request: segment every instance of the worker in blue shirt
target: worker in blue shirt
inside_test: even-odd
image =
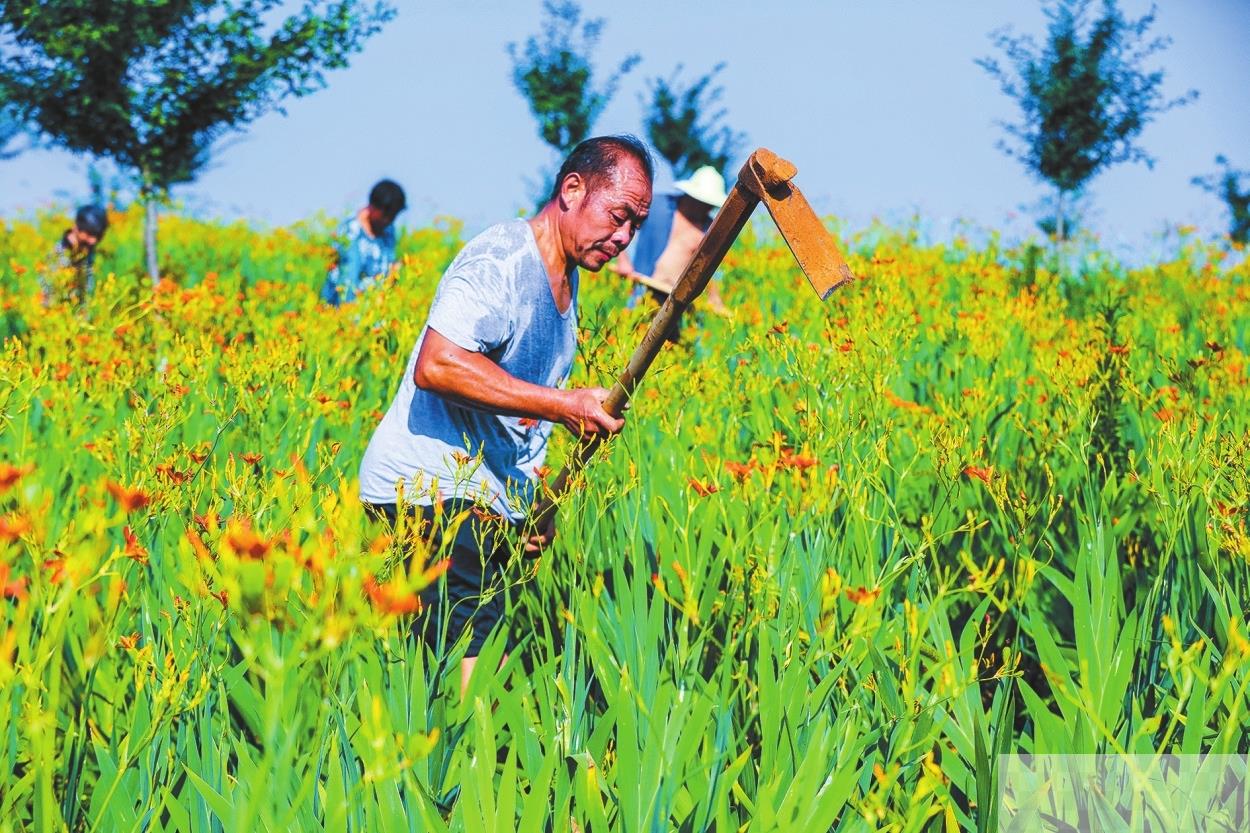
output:
[[[336,262],[329,272],[321,293],[322,300],[334,306],[350,302],[376,282],[388,276],[396,261],[396,235],[393,222],[406,205],[404,190],[392,180],[382,179],[371,189],[368,205],[339,227],[334,243]]]
[[[97,205],[84,205],[77,210],[73,224],[63,235],[56,247],[50,271],[39,275],[42,302],[45,307],[59,297],[66,297],[75,303],[82,305],[92,293],[95,281],[94,266],[97,246],[104,236],[109,224],[106,209]]]

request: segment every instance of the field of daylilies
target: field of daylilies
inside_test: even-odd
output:
[[[439,553],[419,549],[411,562],[356,501],[358,460],[397,383],[440,274],[464,239],[454,222],[406,232],[397,276],[358,304],[333,311],[316,302],[329,253],[326,222],[266,231],[166,216],[160,229],[166,278],[155,290],[141,277],[140,212],[117,214],[97,261],[97,291],[85,306],[40,307],[37,276],[64,224],[60,214],[0,225],[0,831],[652,831],[997,830],[998,757],[1006,753],[1247,753],[1250,749],[1250,386],[1250,265],[1183,233],[1171,261],[1130,271],[1087,245],[1058,276],[1049,249],[1005,249],[996,238],[927,246],[911,230],[876,227],[842,237],[858,281],[819,305],[782,244],[761,226],[740,239],[719,273],[733,319],[697,315],[640,388],[625,428],[562,506],[557,546],[537,562],[515,559],[508,572],[509,633],[496,633],[462,698],[457,655],[423,654],[408,632],[416,591],[438,571]],[[619,277],[583,276],[578,383],[608,385],[646,325],[648,310],[626,309]],[[562,431],[548,461],[554,470],[571,445]]]

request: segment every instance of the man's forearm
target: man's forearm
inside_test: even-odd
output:
[[[463,350],[433,330],[427,330],[414,372],[414,383],[419,387],[467,407],[492,413],[558,422],[564,412],[562,405],[563,391],[527,382],[512,376],[483,354]]]

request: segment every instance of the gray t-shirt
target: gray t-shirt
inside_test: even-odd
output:
[[[411,353],[397,393],[365,451],[360,470],[360,499],[374,504],[397,503],[397,485],[402,482],[405,502],[430,505],[436,493],[440,500],[484,498],[498,512],[515,521],[524,518],[534,498],[536,471],[543,464],[552,423],[495,414],[464,407],[415,386],[413,370],[426,333],[424,329]],[[571,276],[572,304],[563,314],[557,309],[531,227],[525,219],[494,225],[469,241],[443,274],[426,325],[463,349],[484,354],[512,376],[541,386],[558,387],[567,380],[576,349],[577,272]]]

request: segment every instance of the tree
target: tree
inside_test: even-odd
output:
[[[541,35],[527,38],[523,50],[514,42],[507,47],[513,66],[513,80],[517,89],[525,98],[538,123],[539,136],[561,157],[566,156],[579,142],[588,137],[595,122],[614,94],[621,78],[633,69],[639,60],[638,54],[628,55],[601,88],[596,86],[590,57],[600,39],[606,21],[602,17],[582,22],[580,6],[572,0],[545,0]]]
[[[654,78],[649,81],[650,100],[645,102],[644,125],[650,142],[669,163],[676,178],[684,178],[700,167],[710,164],[725,176],[727,167],[745,141],[746,136],[718,123],[725,115],[724,109],[709,113],[723,95],[723,87],[711,87],[713,79],[724,69],[725,64],[721,63],[688,86],[683,86],[678,77],[682,69],[680,63],[668,79]]]
[[[1230,240],[1243,245],[1250,243],[1250,172],[1234,170],[1225,157],[1219,154],[1214,161],[1223,168],[1222,172],[1192,179],[1192,183],[1220,197],[1224,202],[1230,213]]]
[[[208,161],[216,139],[279,107],[284,98],[304,96],[324,86],[323,70],[345,67],[348,59],[394,12],[384,4],[363,5],[369,0],[307,0],[297,13],[279,19],[280,0],[114,0],[9,0],[0,5],[0,99],[12,102],[21,121],[33,124],[58,147],[111,160],[136,178],[141,198],[146,204],[145,245],[148,274],[155,283],[159,278],[156,242],[157,204],[173,185],[192,181]]]
[[[1103,1],[1101,16],[1088,23],[1091,0],[1060,0],[1046,11],[1049,24],[1045,48],[1040,48],[1030,36],[1013,36],[1008,29],[995,33],[994,42],[1005,54],[1009,69],[990,57],[976,60],[999,83],[1003,91],[1021,105],[1021,122],[1003,125],[1011,140],[998,143],[1007,154],[1020,159],[1030,173],[1055,187],[1057,196],[1058,239],[1064,240],[1064,200],[1108,166],[1127,161],[1153,165],[1153,159],[1134,142],[1154,116],[1195,99],[1196,90],[1166,101],[1160,89],[1164,75],[1162,71],[1145,72],[1143,63],[1171,43],[1167,38],[1144,39],[1155,18],[1154,10],[1134,22],[1124,18],[1113,0]]]

